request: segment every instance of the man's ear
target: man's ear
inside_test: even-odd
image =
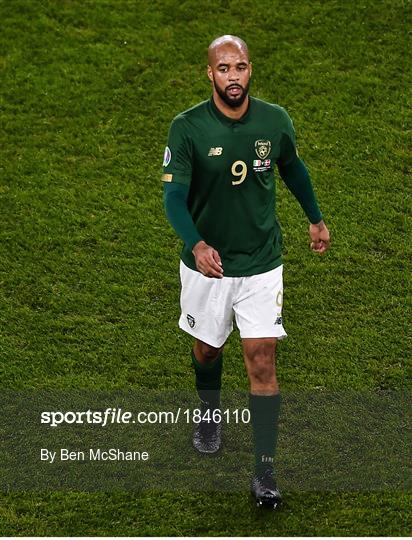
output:
[[[212,81],[213,83],[213,74],[212,69],[210,65],[208,65],[207,68],[207,75],[211,83]]]
[[[249,62],[250,70],[250,78],[252,75],[252,62]]]

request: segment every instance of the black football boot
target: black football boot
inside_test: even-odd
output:
[[[257,507],[266,507],[275,509],[281,504],[281,495],[276,485],[272,470],[268,469],[261,474],[255,474],[251,483],[251,493],[255,499]]]
[[[222,443],[221,434],[221,422],[215,422],[213,419],[213,410],[218,407],[211,408],[208,402],[202,401],[201,404],[201,411],[202,419],[196,426],[193,436],[193,446],[199,453],[206,454],[213,454],[219,451]],[[204,420],[203,418],[205,414],[207,415]],[[206,411],[210,411],[209,416]],[[206,418],[210,418],[208,422]]]

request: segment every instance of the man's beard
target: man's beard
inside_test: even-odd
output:
[[[219,96],[225,104],[232,108],[237,108],[241,106],[245,100],[248,94],[250,81],[249,80],[246,86],[247,87],[243,87],[239,84],[232,84],[226,87],[224,90],[217,85],[214,80],[214,87]],[[236,97],[231,97],[227,92],[230,88],[235,87],[241,89],[241,93]]]

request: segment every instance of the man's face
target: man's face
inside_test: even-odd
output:
[[[224,103],[233,108],[240,107],[243,103],[247,96],[249,88],[249,82],[252,69],[247,54],[239,47],[232,44],[223,44],[215,49],[209,61],[208,72],[208,77],[212,82],[215,90]]]

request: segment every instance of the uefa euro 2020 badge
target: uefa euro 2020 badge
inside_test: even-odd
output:
[[[166,167],[169,165],[172,156],[170,148],[167,145],[165,148],[163,160],[163,166]]]

